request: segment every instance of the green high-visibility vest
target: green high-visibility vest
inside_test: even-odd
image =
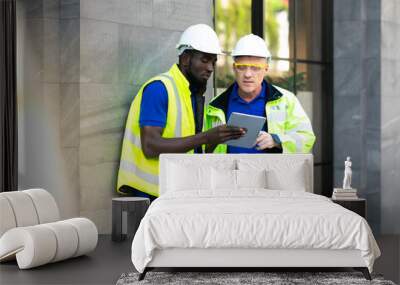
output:
[[[280,138],[283,153],[310,153],[315,141],[315,137],[310,120],[306,114],[297,98],[292,92],[270,84],[270,91],[272,93],[267,95],[271,97],[266,103],[265,108],[268,126],[268,132],[272,134],[277,134]],[[226,124],[226,119],[224,109],[227,109],[228,100],[226,97],[230,95],[232,89],[232,85],[227,91],[214,98],[207,107],[204,116],[204,129],[207,130],[222,124]],[[227,153],[227,145],[223,144],[218,144],[213,153]]]
[[[168,95],[168,109],[166,125],[163,130],[162,137],[167,138],[185,137],[195,134],[195,125],[193,111],[191,101],[191,93],[189,87],[189,83],[176,64],[174,64],[169,71],[152,78],[143,85],[134,99],[131,105],[126,123],[125,133],[123,140],[121,157],[118,175],[117,190],[119,192],[120,187],[126,185],[148,194],[159,197],[158,183],[159,185],[159,162],[158,158],[147,158],[143,152],[140,137],[140,132],[139,119],[141,110],[141,103],[143,91],[148,84],[155,81],[161,81],[166,88]]]

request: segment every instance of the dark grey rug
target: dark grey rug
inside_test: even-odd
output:
[[[384,280],[381,275],[372,275],[373,281],[366,280],[360,272],[148,272],[144,280],[138,282],[138,273],[134,273],[122,274],[116,285],[131,285],[138,284],[142,285],[149,284],[155,284],[159,285],[168,284],[176,285],[197,284],[211,284],[215,285],[220,284],[224,285],[241,284],[271,284],[275,285],[310,284],[326,284],[330,285],[365,284],[396,285],[392,281]]]

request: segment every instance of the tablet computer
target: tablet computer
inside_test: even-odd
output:
[[[238,139],[225,142],[227,145],[240,147],[247,148],[251,148],[255,146],[255,143],[258,136],[265,123],[266,119],[265,117],[250,115],[242,113],[232,112],[228,121],[227,125],[239,127],[248,129],[245,135]]]

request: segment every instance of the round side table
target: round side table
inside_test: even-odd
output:
[[[125,240],[129,236],[134,236],[139,226],[141,220],[145,214],[150,204],[150,200],[148,198],[136,197],[118,197],[112,199],[112,241],[121,241]],[[127,212],[127,233],[125,234],[122,233],[123,224],[123,212]]]

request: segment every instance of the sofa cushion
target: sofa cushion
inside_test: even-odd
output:
[[[13,191],[9,192],[4,192],[0,195],[7,199],[13,210],[15,222],[17,227],[26,226],[30,226],[38,224],[39,222],[38,216],[33,201],[30,196],[22,191]]]
[[[57,250],[57,241],[56,237],[51,229],[42,225],[34,225],[36,226],[20,227],[14,228],[6,232],[0,239],[0,260],[7,260],[16,258],[18,265],[20,269],[26,269],[42,265],[51,262],[55,255]]]
[[[74,256],[77,251],[79,240],[78,232],[75,230],[74,226],[68,223],[63,221],[59,221],[59,222],[43,224],[44,227],[50,228],[52,232],[55,236],[57,241],[57,249],[55,255],[50,262],[55,262],[63,260]]]
[[[9,201],[6,197],[0,194],[0,237],[7,231],[17,226],[16,221],[13,210]]]
[[[38,220],[39,224],[54,222],[60,220],[60,216],[58,207],[54,198],[49,192],[43,189],[38,188],[34,189],[28,189],[21,192],[29,195],[33,202],[38,216]]]

